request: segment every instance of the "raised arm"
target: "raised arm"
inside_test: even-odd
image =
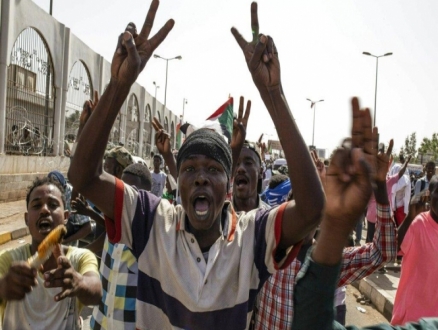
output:
[[[245,59],[254,82],[260,93],[262,99],[273,121],[283,148],[288,165],[290,178],[293,184],[295,201],[289,202],[283,216],[280,247],[285,247],[295,244],[305,237],[307,233],[319,223],[324,206],[324,195],[322,186],[306,145],[292,116],[281,86],[280,64],[276,47],[272,38],[259,33],[259,28],[257,10],[257,3],[253,2],[251,6],[251,21],[253,37],[251,42],[247,42],[233,26],[231,31],[243,52]]]
[[[399,179],[403,176],[407,168],[407,166],[409,162],[410,161],[412,156],[410,154],[401,168],[398,174]]]
[[[334,317],[333,309],[334,295],[339,267],[342,257],[343,250],[349,235],[368,202],[372,190],[371,181],[372,165],[368,161],[373,159],[372,155],[373,139],[376,139],[377,132],[372,133],[369,110],[359,112],[358,103],[354,98],[353,103],[353,123],[352,150],[349,146],[336,150],[327,172],[325,188],[327,199],[325,214],[321,223],[320,232],[316,246],[312,252],[311,259],[307,259],[299,274],[294,294],[294,318],[292,329],[331,329]]]
[[[148,39],[152,28],[159,1],[153,0],[140,33],[138,35],[134,23],[129,23],[124,33],[120,35],[111,66],[111,80],[84,128],[78,142],[74,157],[68,172],[68,177],[73,186],[90,200],[109,218],[113,218],[114,206],[115,178],[102,170],[102,162],[109,134],[120,109],[130,90],[131,86],[136,80],[154,51],[162,42],[173,27],[175,21],[169,20],[152,38]]]
[[[159,152],[163,157],[165,162],[169,169],[170,173],[176,181],[178,175],[175,157],[173,155],[171,151],[170,140],[170,136],[167,131],[166,132],[158,119],[154,117],[152,121],[152,125],[156,132],[155,137],[155,143],[157,148]]]
[[[234,178],[237,167],[238,162],[242,148],[246,139],[247,125],[250,113],[251,105],[251,101],[248,99],[247,104],[244,115],[243,112],[244,98],[240,96],[239,104],[238,117],[233,122],[233,129],[230,146],[232,151],[232,166],[231,177]]]
[[[377,166],[373,189],[377,205],[377,213],[376,230],[374,234],[373,241],[358,247],[354,247],[344,248],[342,259],[341,272],[338,286],[349,284],[370,274],[383,265],[395,258],[397,252],[396,233],[396,229],[389,204],[386,186],[386,180],[389,160],[393,146],[393,140],[391,140],[386,152],[381,151],[376,156],[376,164]],[[372,149],[373,153],[377,153],[377,145]]]

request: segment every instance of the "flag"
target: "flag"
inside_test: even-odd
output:
[[[233,130],[233,99],[231,96],[225,103],[214,112],[211,116],[206,119],[207,120],[213,121],[218,120],[221,125],[221,127],[225,136],[229,137],[229,139],[231,138]]]

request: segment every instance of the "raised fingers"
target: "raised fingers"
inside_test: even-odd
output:
[[[174,19],[169,19],[161,29],[149,40],[152,50],[155,50],[164,40],[172,29],[175,23]]]
[[[235,39],[239,45],[243,52],[248,43],[238,31],[235,27],[232,27],[231,30],[231,32],[235,38]]]
[[[251,7],[251,26],[253,38],[252,42],[255,43],[257,43],[259,34],[259,30],[258,13],[258,6],[256,2],[252,2]]]
[[[251,110],[251,102],[249,99],[247,102],[246,109],[244,114],[243,121],[246,127],[250,114]]]
[[[386,153],[387,157],[390,157],[392,154],[393,147],[394,143],[393,139],[391,139],[388,146]]]
[[[353,116],[351,139],[352,137],[352,148],[359,147],[363,146],[362,145],[362,138],[363,140],[362,131],[362,117],[361,113],[358,98],[354,97],[351,102],[352,106],[352,118]]]
[[[145,40],[147,40],[152,29],[156,13],[159,6],[159,1],[157,0],[153,0],[148,11],[146,18],[140,33],[141,38]]]
[[[378,133],[377,128],[372,128],[371,118],[370,111],[367,107],[365,110],[361,112],[362,122],[362,126],[363,148],[365,153],[368,154],[373,154],[373,148],[376,142],[378,143],[377,140],[377,135]],[[377,150],[376,148],[375,154],[377,154]]]
[[[163,129],[163,128],[161,124],[157,118],[155,117],[153,117],[152,122],[153,127],[156,131],[160,131],[159,130]]]
[[[244,98],[241,96],[239,100],[238,118],[238,120],[237,118],[238,122],[242,122],[241,121],[243,117],[243,110]]]

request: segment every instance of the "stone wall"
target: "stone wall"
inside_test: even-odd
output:
[[[43,157],[21,156],[8,156],[0,156],[0,203],[14,201],[24,199],[26,195],[27,189],[35,178],[45,176],[51,171],[56,169],[65,174],[67,172],[70,161],[67,157]]]

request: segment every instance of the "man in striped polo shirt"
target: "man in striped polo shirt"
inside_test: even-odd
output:
[[[189,136],[179,151],[177,160],[178,184],[182,203],[176,207],[145,191],[137,191],[102,170],[102,157],[111,128],[132,85],[157,46],[163,41],[174,25],[170,19],[156,35],[148,40],[159,1],[153,0],[143,28],[138,35],[134,24],[130,23],[120,38],[112,63],[110,82],[84,129],[87,140],[79,139],[76,154],[69,171],[69,177],[74,186],[100,208],[105,215],[108,237],[114,242],[121,242],[130,247],[138,260],[138,283],[136,309],[137,313],[136,328],[144,329],[248,329],[256,294],[268,277],[277,270],[288,266],[297,254],[301,240],[318,224],[324,205],[323,191],[313,163],[288,107],[281,85],[278,55],[272,38],[259,34],[256,3],[251,6],[253,40],[247,43],[234,27],[232,32],[244,54],[249,70],[281,138],[289,137],[284,149],[289,166],[294,169],[291,178],[294,182],[295,201],[286,203],[270,211],[258,210],[237,214],[229,203],[225,201],[231,173],[231,149],[219,134],[202,128]],[[83,168],[78,160],[87,160],[88,167]]]

